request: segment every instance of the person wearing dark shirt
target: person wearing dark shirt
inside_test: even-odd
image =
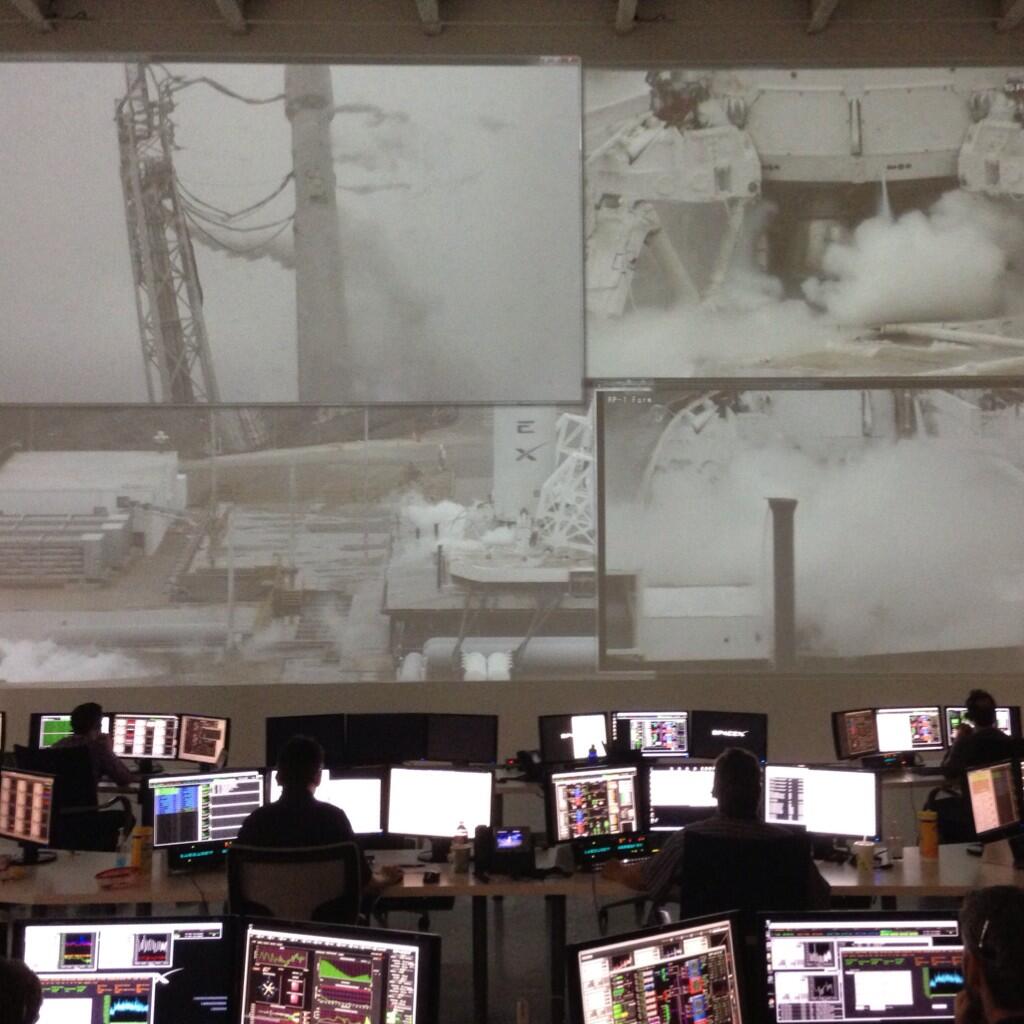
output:
[[[608,862],[601,871],[605,878],[649,894],[656,903],[664,899],[682,874],[687,834],[695,833],[736,840],[782,837],[791,834],[784,827],[758,821],[758,814],[761,792],[761,771],[756,756],[741,748],[728,748],[716,759],[713,794],[718,804],[717,814],[689,825],[673,834],[658,853],[646,860],[628,864],[616,861]],[[808,892],[815,907],[827,907],[830,890],[814,864],[809,862]]]
[[[129,770],[122,760],[113,753],[111,736],[101,732],[103,713],[102,707],[96,703],[89,702],[77,706],[71,713],[72,734],[57,742],[54,748],[87,747],[96,782],[106,778],[123,787],[132,786],[139,778]]]
[[[943,772],[949,780],[960,780],[966,771],[972,768],[1013,758],[1019,745],[996,726],[996,703],[991,694],[983,690],[975,689],[967,696],[965,717],[943,761]]]
[[[1024,895],[1024,891],[1014,886],[995,886],[970,892],[965,896],[960,913],[961,935],[964,947],[964,987],[957,995],[954,1008],[956,1024],[1024,1024]]]
[[[42,1004],[42,991],[40,983],[34,972],[19,960],[0,959],[0,1024],[36,1024]]]
[[[323,748],[316,740],[303,736],[293,736],[282,746],[278,759],[276,777],[282,791],[279,799],[251,812],[242,825],[236,841],[239,845],[266,848],[295,848],[324,846],[344,842],[358,843],[348,817],[342,809],[316,799],[315,792],[321,781],[324,758]],[[372,893],[403,878],[400,868],[388,866],[382,868],[379,876],[374,876],[366,859],[361,852],[360,857],[363,890]]]

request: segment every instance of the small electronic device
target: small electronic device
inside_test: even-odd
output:
[[[480,826],[475,830],[473,859],[476,873],[528,877],[535,872],[535,855],[534,838],[529,826],[513,826],[494,828]]]
[[[608,741],[607,715],[603,713],[582,713],[578,714],[548,715],[539,717],[538,722],[541,760],[546,764],[565,764],[577,761],[595,760],[606,756]]]
[[[1007,761],[968,770],[966,774],[966,783],[976,832],[983,843],[1005,838],[1018,840],[1024,830],[1022,787],[1021,782],[1021,762]]]
[[[953,1019],[955,994],[963,988],[962,946],[956,914],[948,912],[830,912],[762,915],[768,1021],[774,1024],[811,1020],[825,1020],[847,1024],[858,1022],[903,1022]]]
[[[29,771],[0,769],[0,837],[15,840],[22,848],[22,853],[17,862],[23,864],[36,864],[55,860],[55,854],[47,854],[41,858],[39,851],[50,843],[54,776]]]
[[[30,714],[30,722],[28,746],[45,749],[53,746],[61,740],[73,734],[70,713],[35,712]],[[110,734],[110,715],[104,714],[101,721],[101,733]]]
[[[764,772],[764,819],[767,823],[799,826],[814,834],[847,837],[878,837],[880,830],[880,813],[881,791],[879,776],[875,772],[848,768],[831,768],[808,766],[785,766],[768,764]]]
[[[717,808],[717,801],[713,793],[715,772],[714,764],[710,762],[693,762],[682,764],[654,764],[647,771],[647,802],[650,830],[654,832],[674,831],[689,824],[712,816]]]
[[[760,713],[744,712],[694,710],[690,717],[690,755],[696,758],[713,760],[727,748],[737,747],[751,751],[763,764],[767,757],[767,715]]]
[[[625,750],[638,753],[645,757],[680,757],[689,754],[689,713],[685,711],[614,711],[611,716],[611,740],[616,751]]]
[[[740,941],[733,918],[725,916],[677,922],[666,926],[608,938],[594,939],[568,948],[570,1020],[575,1024],[632,1024],[645,1020],[704,1021],[716,1024],[742,1024],[744,999],[742,966],[739,961]]]
[[[943,710],[943,722],[945,729],[945,742],[948,747],[954,742],[958,730],[962,724],[974,725],[967,716],[967,710],[965,706],[945,706]],[[1020,706],[1001,706],[996,708],[996,727],[1010,738],[1017,738],[1021,737]]]
[[[178,758],[178,736],[179,720],[177,715],[115,712],[111,720],[111,740],[114,754],[120,757],[136,758],[142,761],[173,760]]]
[[[591,870],[611,860],[627,861],[649,857],[655,850],[651,835],[644,832],[632,832],[606,836],[595,836],[573,840],[572,849],[575,865],[579,870]]]
[[[320,783],[315,792],[316,799],[330,804],[344,811],[355,833],[362,836],[379,835],[384,832],[384,771],[361,770],[325,769]],[[281,794],[281,788],[276,779],[276,769],[266,769],[267,802],[277,801]]]
[[[407,1024],[437,1024],[440,977],[440,938],[432,934],[346,926],[287,923],[276,921],[248,921],[244,927],[244,946],[238,969],[241,994],[240,1021],[386,1021]]]
[[[268,717],[265,722],[265,763],[271,766],[276,765],[280,751],[290,738],[297,735],[307,736],[318,741],[324,751],[325,767],[338,767],[346,765],[345,737],[346,733],[345,714],[332,714]]]
[[[920,706],[880,708],[875,711],[878,745],[880,752],[916,752],[942,749],[941,714],[938,706]]]
[[[874,708],[856,710],[838,711],[832,713],[832,726],[835,749],[837,757],[842,760],[859,758],[879,753],[878,735]]]
[[[563,842],[595,836],[605,837],[616,834],[640,831],[642,819],[639,788],[639,768],[635,766],[604,766],[600,768],[552,773],[546,788],[549,841]]]
[[[219,764],[228,747],[230,723],[228,718],[188,714],[180,715],[178,758],[183,761],[209,766]]]
[[[392,767],[389,772],[387,815],[387,831],[392,834],[450,840],[461,825],[471,837],[477,826],[492,824],[493,774],[490,770],[413,767]]]
[[[87,917],[64,920],[18,921],[15,934],[15,951],[40,978],[44,994],[41,1020],[59,1022],[140,1021],[149,1024],[220,1024],[235,1019],[235,944],[231,917],[189,917],[91,920]]]

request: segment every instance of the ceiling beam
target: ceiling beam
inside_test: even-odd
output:
[[[996,25],[997,31],[1003,32],[1011,30],[1024,22],[1024,0],[1002,0],[1002,14]]]
[[[807,31],[812,34],[823,31],[827,25],[838,5],[839,0],[811,0],[811,15]]]
[[[443,27],[440,17],[438,0],[416,0],[416,7],[425,33],[429,35],[439,35]]]
[[[616,32],[622,35],[627,34],[633,30],[636,24],[637,0],[618,0],[618,6],[615,25]]]
[[[216,5],[222,17],[227,24],[232,33],[237,34],[247,33],[248,27],[244,12],[244,0],[215,0]]]
[[[54,27],[52,22],[44,12],[44,0],[10,0],[14,7],[18,9],[33,25],[43,32],[51,31]]]

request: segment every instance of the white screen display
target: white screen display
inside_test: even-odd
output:
[[[715,771],[713,764],[700,766],[653,767],[650,771],[649,779],[651,804],[700,807],[717,805],[713,792]]]
[[[766,822],[801,826],[812,832],[828,835],[857,836],[877,836],[879,832],[877,801],[877,778],[874,773],[789,766],[768,765],[765,770],[764,793],[764,813]]]
[[[571,719],[571,739],[574,759],[583,760],[589,758],[592,747],[599,757],[606,756],[607,732],[606,718],[604,714],[591,714],[589,715],[574,715]]]
[[[16,840],[45,846],[50,838],[50,822],[53,791],[53,778],[48,776],[16,771],[2,771],[0,775],[0,834]]]
[[[451,838],[461,823],[472,838],[476,826],[491,826],[492,773],[433,769],[413,769],[391,768],[388,807],[388,830],[391,834]]]
[[[877,709],[876,716],[879,750],[885,752],[912,751],[926,749],[942,749],[942,740],[940,730],[940,714],[938,706],[922,706],[901,708]]]
[[[330,804],[344,811],[355,833],[360,834],[380,833],[383,828],[381,811],[382,805],[382,780],[378,778],[329,778],[325,775],[313,795],[319,800]],[[282,790],[276,778],[276,771],[269,774],[269,801],[275,801],[280,798]]]
[[[173,759],[177,757],[177,743],[178,719],[176,715],[116,713],[113,719],[112,741],[114,754],[123,757]]]

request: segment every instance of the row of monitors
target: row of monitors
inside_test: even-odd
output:
[[[842,759],[856,758],[881,753],[940,750],[952,744],[961,725],[969,722],[964,706],[917,705],[891,708],[870,708],[832,712],[833,735],[837,756]],[[996,726],[1012,738],[1021,738],[1020,706],[1004,706],[996,708]]]
[[[438,1018],[441,939],[436,935],[345,926],[301,924],[223,917],[24,921],[16,924],[15,953],[39,976],[44,1000],[40,1020],[56,1024],[87,1022],[144,1022],[148,1024],[242,1024],[253,1021],[395,1021],[404,1024],[434,1024]]]
[[[618,937],[592,940],[570,947],[568,955],[570,1015],[573,1024],[637,1024],[646,1020],[707,1021],[716,1024],[742,1024],[743,1018],[781,1023],[824,1019],[839,1024],[896,1022],[953,1021],[956,995],[964,987],[963,944],[955,912],[855,912],[795,913],[759,916],[757,941],[747,946],[734,918],[726,916],[687,921]]]

